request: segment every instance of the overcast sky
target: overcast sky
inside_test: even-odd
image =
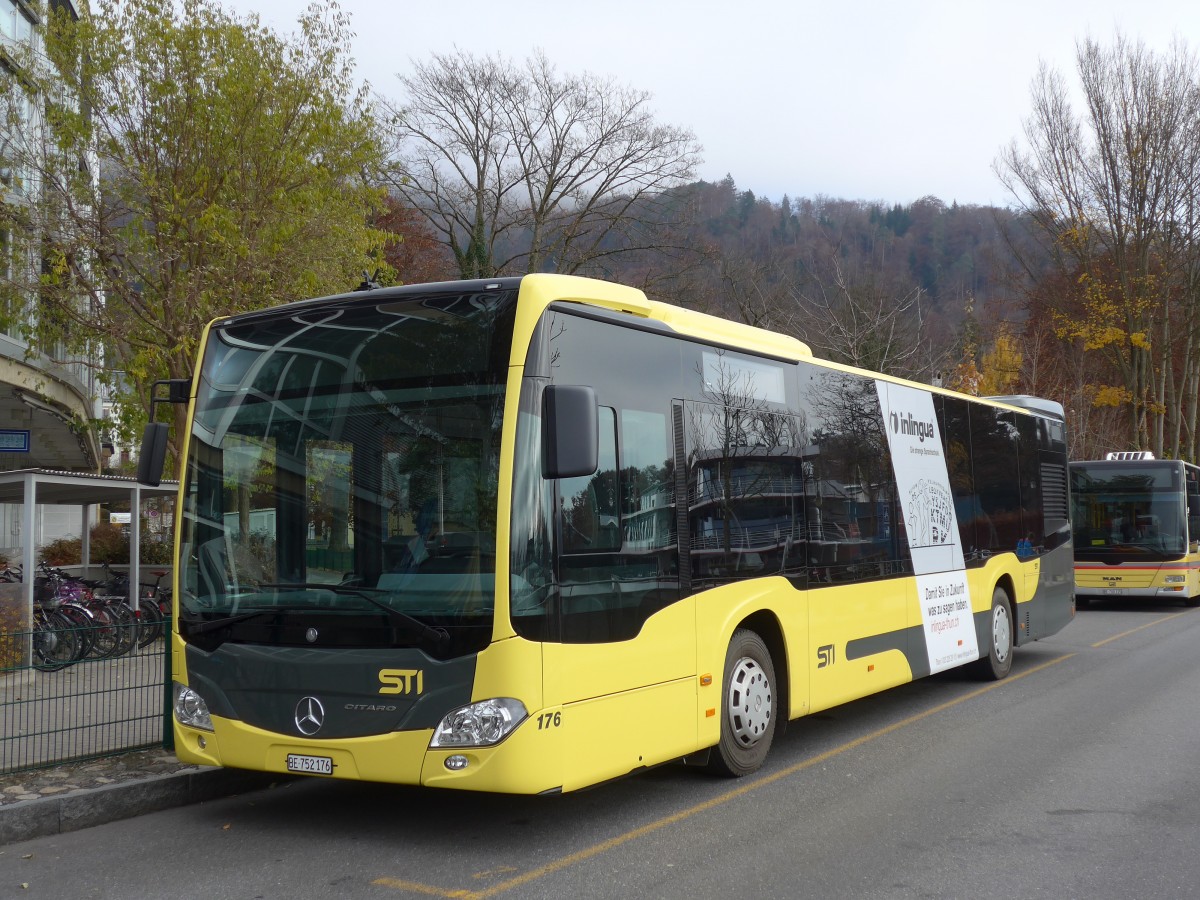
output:
[[[731,174],[739,188],[772,199],[818,196],[906,204],[930,194],[948,203],[1008,205],[1011,201],[991,169],[999,150],[1021,134],[1040,60],[1062,70],[1075,84],[1075,44],[1088,36],[1109,45],[1118,31],[1164,54],[1176,38],[1200,53],[1200,2],[1196,0],[933,0],[861,0],[852,4],[823,0],[606,0],[586,3],[519,0],[339,0],[351,18],[358,75],[390,100],[401,97],[396,74],[410,70],[411,61],[459,48],[482,56],[499,52],[518,62],[540,47],[560,71],[602,74],[652,94],[657,120],[692,129],[704,149],[700,177],[713,182]],[[241,0],[235,8],[255,11],[275,30],[290,33],[308,0]]]

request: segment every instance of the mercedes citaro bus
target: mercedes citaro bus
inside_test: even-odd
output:
[[[220,319],[206,327],[193,379],[168,383],[170,401],[188,404],[176,539],[172,661],[176,752],[184,762],[284,773],[527,794],[573,790],[677,759],[736,776],[756,771],[787,721],[955,666],[971,665],[986,679],[1006,676],[1015,647],[1058,631],[1074,614],[1064,423],[1061,406],[1031,397],[980,399],[822,361],[798,340],[647,299],[640,290],[575,276],[535,276],[363,290]],[[153,479],[163,426],[150,426],[143,479]]]

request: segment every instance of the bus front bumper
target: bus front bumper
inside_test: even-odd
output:
[[[429,748],[432,729],[332,740],[309,740],[268,732],[238,721],[213,716],[213,731],[196,729],[174,722],[176,753],[182,762],[304,776],[518,794],[557,793],[563,782],[555,732],[538,731],[536,721],[528,718],[500,743],[491,747]]]

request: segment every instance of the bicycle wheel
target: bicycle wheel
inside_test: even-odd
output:
[[[87,658],[92,653],[96,638],[96,623],[94,618],[86,608],[74,603],[63,603],[55,608],[55,612],[68,622],[75,636],[78,645],[77,659]]]
[[[143,598],[138,605],[138,611],[139,615],[137,645],[139,649],[147,646],[159,638],[163,632],[163,619],[162,614],[157,603],[151,599]]]
[[[104,623],[98,634],[98,641],[104,644],[106,649],[102,658],[112,658],[124,655],[132,649],[136,641],[136,620],[130,608],[122,601],[96,602],[92,608],[98,619]]]
[[[139,633],[139,618],[125,600],[111,605],[117,619],[118,637],[118,645],[115,655],[120,656],[131,652],[137,644]]]
[[[36,669],[43,671],[55,671],[66,667],[78,660],[79,634],[66,617],[57,612],[47,613],[39,611],[35,616],[35,628],[33,638],[33,664]]]
[[[115,656],[121,640],[118,624],[115,617],[106,605],[101,603],[94,603],[87,608],[93,620],[92,627],[93,642],[88,655],[91,659],[103,659]]]

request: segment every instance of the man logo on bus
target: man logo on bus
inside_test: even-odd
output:
[[[910,413],[900,415],[893,411],[890,415],[891,425],[894,433],[910,436],[916,436],[919,442],[923,443],[927,437],[932,438],[935,433],[935,427],[933,422],[920,422]]]
[[[908,508],[908,526],[910,530],[910,540],[914,546],[931,546],[949,543],[952,539],[950,530],[953,520],[952,498],[947,490],[941,485],[928,479],[922,479],[910,489]]]

